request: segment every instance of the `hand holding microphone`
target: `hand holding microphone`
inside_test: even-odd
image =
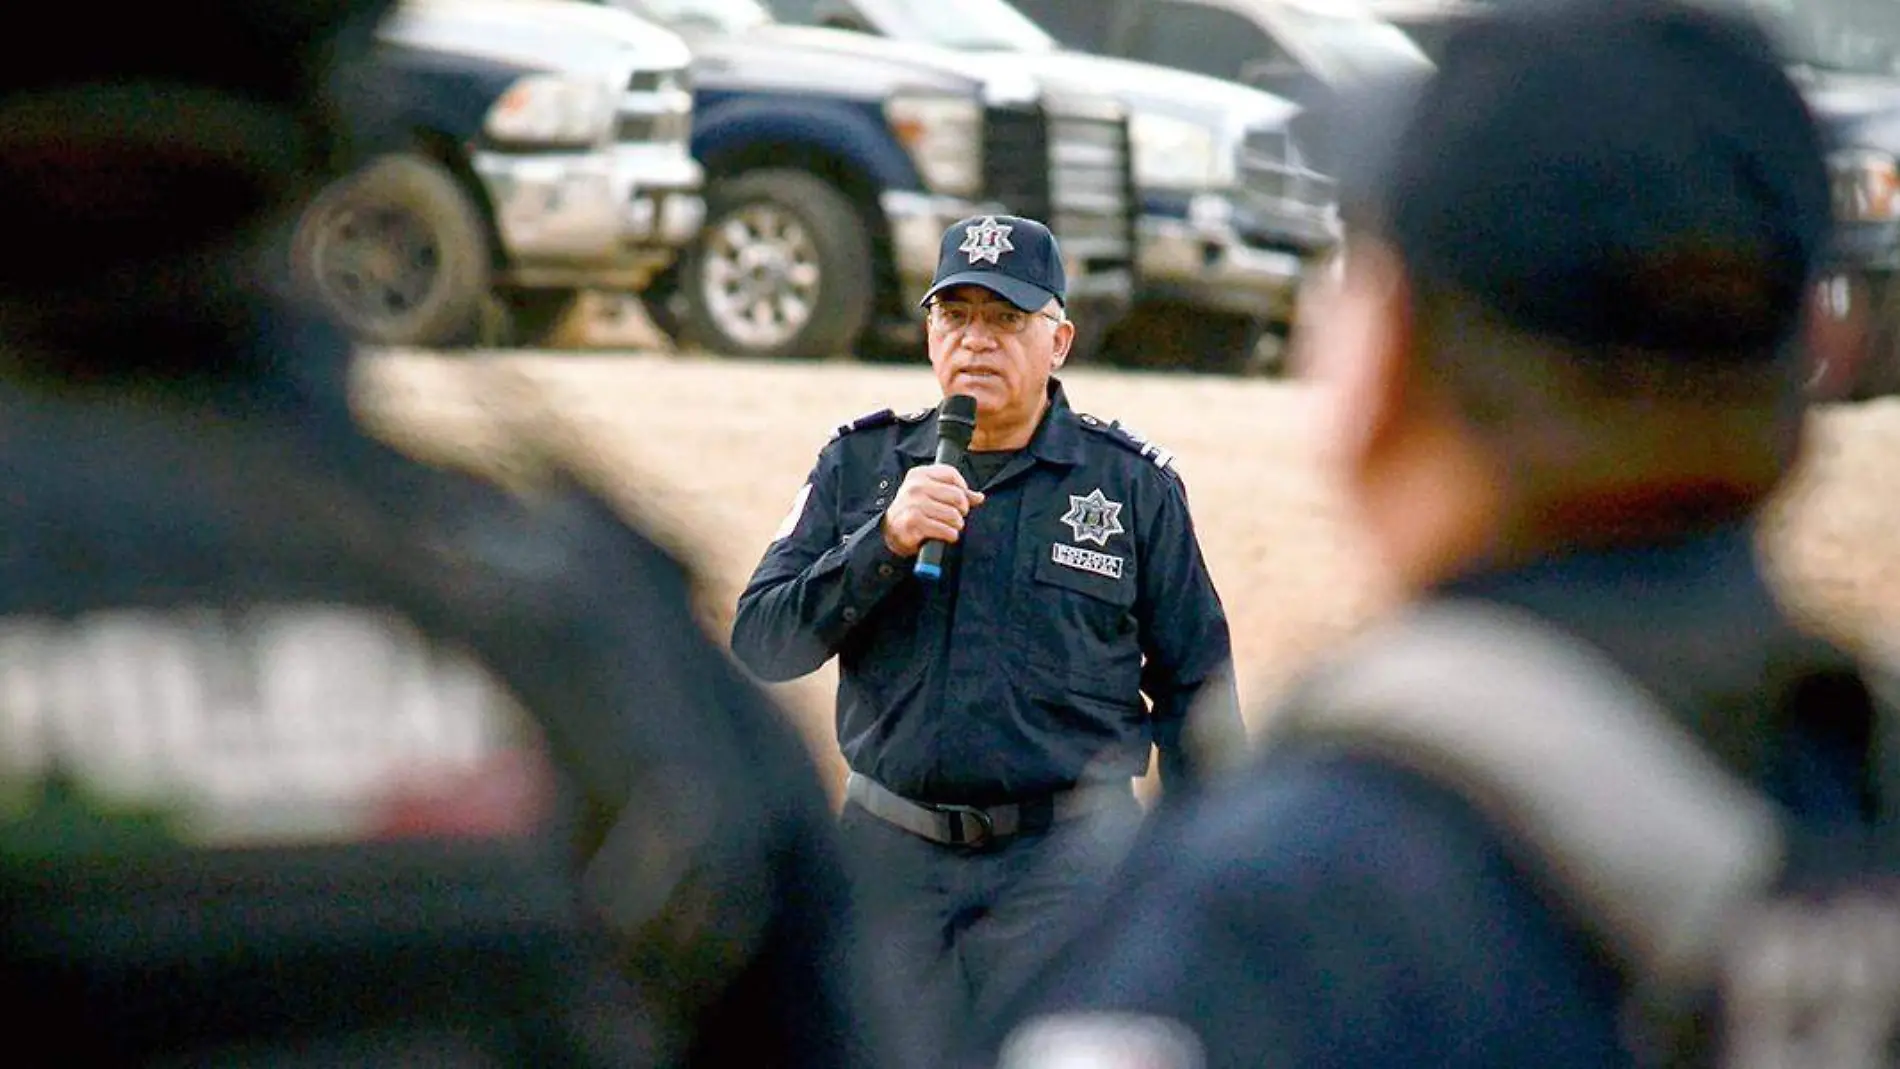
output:
[[[966,395],[954,395],[944,400],[938,416],[939,443],[934,464],[911,469],[902,482],[883,519],[883,535],[888,548],[900,557],[917,556],[913,571],[921,578],[933,580],[941,576],[944,547],[959,540],[968,510],[982,503],[985,495],[970,489],[955,465],[961,460],[975,429],[975,399]]]

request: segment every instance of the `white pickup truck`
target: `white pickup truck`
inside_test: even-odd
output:
[[[313,197],[290,241],[295,284],[314,294],[354,335],[371,344],[432,347],[497,343],[536,344],[560,326],[583,290],[636,293],[676,258],[704,221],[703,172],[688,150],[692,112],[688,50],[677,34],[626,12],[570,0],[406,0],[381,27],[378,59],[347,95],[353,129],[370,160]]]

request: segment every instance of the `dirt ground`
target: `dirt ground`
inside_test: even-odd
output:
[[[379,432],[418,455],[506,476],[532,470],[536,448],[584,468],[688,557],[704,574],[707,625],[722,640],[738,592],[835,425],[886,405],[902,411],[935,403],[934,383],[923,367],[828,364],[770,365],[674,355],[565,353],[556,355],[382,354],[367,363],[360,389],[362,411]],[[1230,614],[1243,697],[1256,724],[1277,688],[1307,659],[1373,615],[1383,603],[1376,571],[1345,525],[1312,451],[1316,413],[1308,391],[1295,384],[1201,376],[1160,376],[1076,368],[1063,376],[1073,403],[1083,411],[1120,419],[1177,454],[1211,570]],[[1900,652],[1900,415],[1900,399],[1830,410],[1815,425],[1808,468],[1781,503],[1763,546],[1791,606],[1847,641],[1892,656]],[[832,671],[774,688],[809,736],[828,773],[840,772],[830,734]]]

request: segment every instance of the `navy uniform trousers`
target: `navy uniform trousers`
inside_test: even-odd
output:
[[[1131,792],[1125,803],[1118,801],[1084,815],[971,848],[942,844],[889,824],[854,803],[847,803],[840,818],[841,835],[863,904],[871,971],[884,1017],[893,1022],[905,1069],[944,1064],[961,1057],[978,1021],[992,1019],[1017,997],[1023,984],[1053,956],[1061,942],[1091,911],[1112,870],[1121,862],[1141,824],[1143,811]]]

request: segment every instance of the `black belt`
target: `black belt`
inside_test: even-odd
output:
[[[1050,795],[1032,802],[1002,804],[986,807],[917,802],[899,795],[855,770],[847,777],[845,797],[881,820],[932,841],[955,846],[975,846],[1028,829],[1025,813],[1046,812],[1051,823],[1069,820],[1104,808],[1116,800],[1133,798],[1129,780],[1084,786]]]

